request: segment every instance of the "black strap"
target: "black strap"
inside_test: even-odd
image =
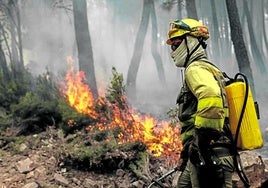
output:
[[[224,127],[224,131],[231,141],[231,151],[234,155],[234,165],[238,175],[241,180],[246,188],[250,187],[250,183],[247,177],[242,164],[239,152],[238,151],[236,144],[233,139],[232,136],[232,134],[229,126],[228,119]]]
[[[205,44],[204,42],[201,38],[200,40],[198,39],[199,42],[197,46],[190,52],[187,42],[187,37],[185,37],[185,41],[187,49],[187,55],[184,65],[185,67],[187,64],[187,63],[194,52],[202,45],[203,49]]]
[[[240,155],[237,151],[237,153],[234,158],[235,165],[238,175],[246,188],[249,188],[250,186],[249,180],[248,179],[244,171],[244,168],[243,168],[240,156]]]

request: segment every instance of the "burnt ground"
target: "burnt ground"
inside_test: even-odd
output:
[[[116,159],[121,159],[121,163],[128,161],[129,158],[133,158],[133,151],[123,152],[116,150],[106,155],[106,162],[102,167],[97,170],[87,170],[86,166],[90,163],[79,163],[76,161],[71,161],[66,154],[66,143],[71,140],[63,136],[59,130],[50,126],[44,131],[39,133],[16,137],[16,129],[10,129],[1,132],[0,141],[0,188],[71,188],[75,187],[80,188],[100,188],[104,187],[111,188],[122,188],[131,187],[136,188],[147,187],[151,182],[152,178],[157,178],[173,169],[167,168],[163,165],[164,161],[149,157],[148,156],[146,165],[142,167],[137,164],[137,169],[140,173],[134,173],[128,169],[126,169],[124,164],[116,163]],[[267,160],[263,159],[258,153],[252,152],[245,152],[241,154],[244,167],[253,187],[261,187],[268,177],[266,166]],[[175,187],[179,172],[176,172],[166,178],[164,183],[165,187]],[[234,187],[243,187],[243,185],[238,177],[234,174]]]

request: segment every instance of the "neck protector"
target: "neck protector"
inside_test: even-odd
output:
[[[205,51],[206,45],[202,39],[198,39],[189,35],[186,35],[185,38],[178,48],[175,51],[171,53],[171,57],[172,57],[176,66],[181,67],[185,67],[195,60],[201,59],[203,58],[207,58],[206,55]]]

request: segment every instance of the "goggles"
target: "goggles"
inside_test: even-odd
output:
[[[191,31],[191,28],[189,27],[190,26],[181,21],[177,20],[178,21],[171,22],[170,25],[170,30],[175,29],[181,29],[189,31]]]

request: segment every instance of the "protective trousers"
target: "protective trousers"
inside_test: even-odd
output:
[[[188,160],[187,164],[185,169],[181,174],[178,181],[177,188],[232,188],[232,175],[235,169],[234,165],[233,158],[232,156],[227,156],[223,157],[220,157],[221,164],[216,166],[197,166],[193,164]]]

